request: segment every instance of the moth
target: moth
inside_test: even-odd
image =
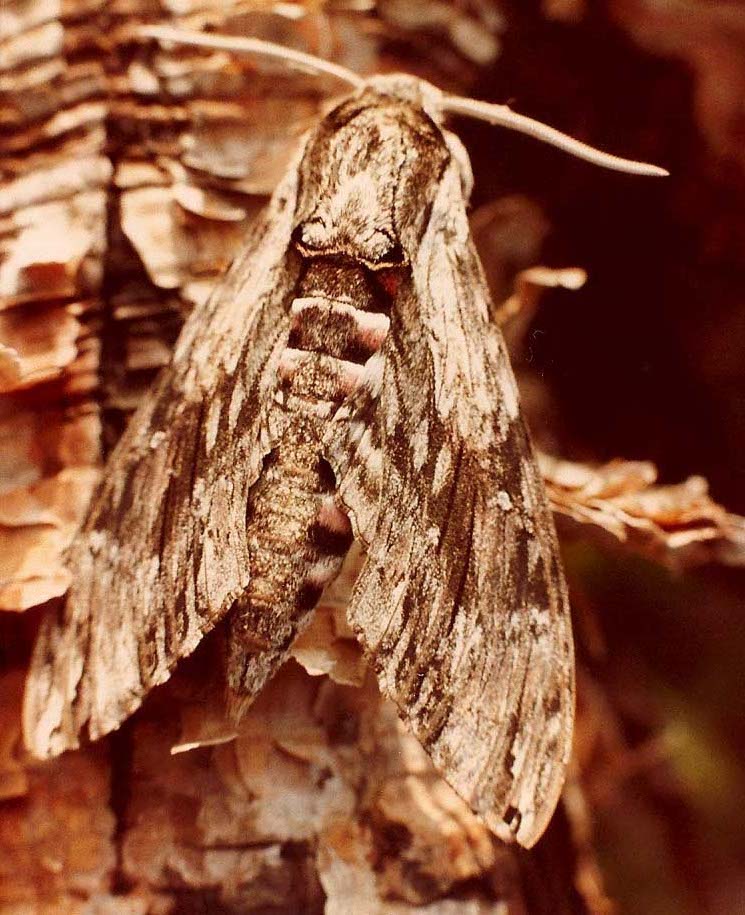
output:
[[[66,556],[73,582],[63,606],[45,620],[35,647],[25,694],[24,731],[27,746],[36,757],[49,757],[115,730],[221,620],[225,626],[225,675],[229,713],[236,720],[286,658],[325,586],[335,577],[354,539],[367,555],[348,608],[349,619],[374,668],[382,694],[392,700],[443,776],[498,836],[530,847],[543,833],[558,800],[570,752],[574,703],[573,647],[568,603],[552,518],[521,412],[516,385],[500,332],[489,320],[489,296],[465,215],[473,177],[464,147],[442,124],[446,113],[469,114],[535,134],[594,161],[646,174],[661,170],[605,155],[506,109],[445,95],[421,80],[401,74],[363,79],[338,67],[264,42],[249,42],[251,49],[343,77],[353,91],[311,131],[231,268],[210,299],[188,317],[169,365],[135,414],[112,456],[84,527]],[[241,49],[240,41],[155,28],[152,37]]]

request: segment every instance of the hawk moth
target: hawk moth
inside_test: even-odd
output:
[[[540,837],[557,803],[570,751],[574,703],[573,650],[568,604],[552,519],[521,412],[515,383],[500,331],[488,320],[489,295],[468,228],[466,208],[472,181],[466,150],[442,124],[447,110],[509,122],[495,107],[446,97],[422,80],[399,75],[364,79],[348,74],[355,90],[311,131],[227,275],[206,303],[193,309],[169,365],[141,405],[110,458],[102,485],[67,559],[74,578],[64,605],[44,621],[34,652],[25,695],[24,732],[28,748],[39,757],[52,756],[116,729],[221,620],[226,628],[225,673],[230,714],[236,720],[283,661],[325,586],[335,577],[354,538],[367,556],[348,608],[349,618],[376,671],[378,682],[446,779],[498,836],[530,846]],[[525,119],[508,124],[570,147],[575,142]]]

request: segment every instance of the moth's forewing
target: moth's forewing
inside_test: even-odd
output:
[[[404,102],[386,109],[389,149],[403,149],[388,210],[379,219],[402,248],[406,263],[391,313],[391,329],[378,358],[371,361],[358,391],[337,415],[336,429],[327,436],[329,457],[340,479],[340,497],[368,554],[348,612],[358,636],[371,655],[383,693],[392,699],[445,778],[499,836],[530,846],[541,836],[558,800],[570,752],[574,703],[573,651],[568,603],[552,518],[519,405],[517,389],[501,334],[488,321],[489,295],[468,229],[463,192],[469,181],[459,145],[416,108]],[[376,131],[357,119],[360,162],[370,162],[369,184],[387,189],[390,172],[376,169],[376,157],[364,157]],[[326,220],[329,238],[343,229]],[[335,194],[343,198],[344,186],[331,183]]]
[[[41,627],[26,684],[23,719],[25,745],[41,759],[77,746],[83,737],[97,738],[111,731],[138,708],[149,689],[167,679],[177,661],[190,653],[245,589],[248,577],[245,510],[249,490],[262,470],[266,397],[288,329],[287,301],[301,265],[290,244],[297,189],[297,166],[295,162],[227,275],[207,303],[193,310],[177,343],[173,360],[135,413],[106,466],[102,484],[83,527],[66,558],[73,580],[61,613],[48,616]]]

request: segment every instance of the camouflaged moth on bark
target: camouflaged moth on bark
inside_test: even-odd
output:
[[[367,555],[348,610],[349,619],[377,674],[379,684],[450,784],[500,837],[530,846],[540,837],[558,801],[570,752],[574,701],[573,652],[568,604],[552,519],[521,412],[515,382],[500,332],[489,320],[488,291],[469,232],[466,210],[472,180],[467,155],[457,138],[441,126],[446,110],[479,114],[467,100],[449,99],[421,80],[401,75],[364,80],[348,75],[356,90],[313,129],[223,282],[204,306],[195,309],[183,329],[172,360],[134,416],[112,456],[85,526],[67,556],[74,579],[63,608],[43,624],[29,673],[24,712],[25,743],[36,756],[48,757],[115,730],[220,620],[226,628],[225,672],[230,712],[238,716],[282,663],[324,588],[335,576],[354,538]]]

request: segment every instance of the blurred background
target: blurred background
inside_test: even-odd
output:
[[[95,0],[66,5],[7,0],[0,13],[0,674],[0,911],[17,912],[450,912],[737,913],[745,911],[745,576],[745,350],[745,6],[702,0],[460,0],[359,0],[297,3]],[[209,646],[111,742],[40,767],[20,750],[19,692],[40,615],[58,607],[69,581],[60,556],[79,523],[110,448],[169,353],[186,313],[209,293],[286,166],[299,137],[340,92],[339,84],[262,61],[186,48],[162,49],[134,34],[145,21],[268,38],[339,62],[363,74],[405,70],[445,89],[513,107],[602,149],[669,168],[667,179],[638,178],[602,170],[517,134],[460,118],[448,124],[464,141],[473,165],[472,229],[511,351],[533,437],[542,452],[563,546],[575,620],[579,686],[576,758],[557,820],[533,853],[506,852],[481,831],[421,761],[402,764],[408,744],[367,678],[337,609],[312,637],[313,665],[304,654],[274,684],[235,749],[206,747],[171,759],[167,746],[210,729]],[[257,740],[266,742],[263,770],[251,754]]]

